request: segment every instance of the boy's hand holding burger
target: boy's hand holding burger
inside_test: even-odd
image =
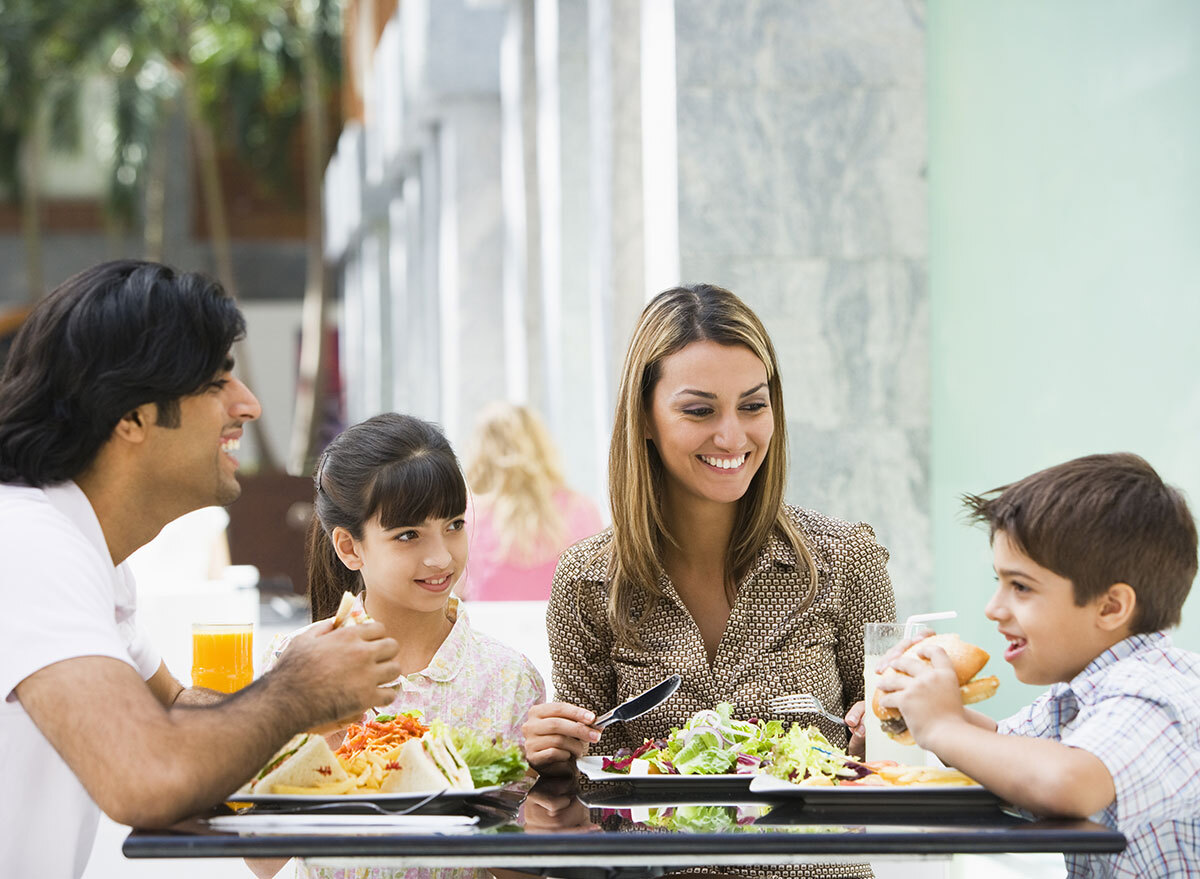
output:
[[[947,634],[927,637],[914,643],[886,662],[887,669],[880,678],[872,707],[886,733],[905,744],[915,743],[928,750],[938,750],[937,739],[955,734],[954,730],[965,723],[994,730],[995,724],[990,718],[966,710],[965,705],[988,698],[995,692],[999,681],[995,677],[973,678],[989,659],[987,652],[960,640],[957,635]]]

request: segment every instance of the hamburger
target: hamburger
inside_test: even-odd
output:
[[[990,655],[980,648],[962,641],[957,634],[940,634],[924,639],[910,646],[902,655],[915,657],[925,645],[939,646],[947,655],[954,669],[960,686],[960,694],[964,705],[976,703],[992,696],[998,687],[998,678],[994,676],[979,678],[975,677],[988,661]],[[872,709],[881,722],[881,729],[893,739],[905,745],[916,744],[899,709],[880,706],[881,691],[876,690],[872,699]]]

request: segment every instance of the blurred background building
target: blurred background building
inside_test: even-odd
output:
[[[1200,246],[1200,6],[1186,0],[974,0],[342,0],[7,0],[0,11],[0,336],[9,335],[30,303],[76,270],[105,258],[143,255],[214,274],[238,292],[250,329],[239,367],[265,405],[264,429],[243,445],[246,496],[230,508],[231,561],[259,565],[267,592],[302,590],[299,534],[308,516],[308,463],[331,430],[388,409],[438,420],[461,451],[476,415],[493,399],[525,404],[542,413],[562,454],[567,481],[605,510],[605,467],[617,372],[634,319],[652,294],[683,281],[729,286],[759,312],[779,350],[789,418],[790,501],[872,526],[888,549],[901,613],[957,609],[956,629],[984,645],[996,638],[981,611],[993,587],[986,535],[961,524],[958,499],[1079,454],[1125,449],[1144,455],[1200,508]],[[1033,696],[1002,667],[997,717]],[[1176,640],[1200,650],[1200,598],[1192,597]]]
[[[222,0],[102,0],[85,4],[6,2],[1,50],[6,104],[0,158],[8,199],[0,208],[0,292],[10,317],[75,270],[108,256],[147,254],[233,280],[251,326],[243,360],[266,409],[265,431],[245,449],[246,472],[281,483],[231,507],[231,549],[239,559],[238,519],[305,521],[306,461],[328,430],[390,408],[438,420],[459,447],[484,404],[503,398],[541,411],[562,453],[568,481],[605,509],[605,463],[617,370],[632,324],[648,296],[679,282],[711,281],[733,289],[760,313],[780,352],[789,417],[790,501],[872,525],[888,548],[901,613],[956,608],[962,632],[986,643],[991,627],[980,614],[992,587],[986,537],[958,521],[958,494],[990,488],[1076,454],[1125,448],[1141,453],[1200,504],[1200,360],[1191,334],[1200,312],[1200,102],[1200,9],[1188,2],[1014,2],[638,0]],[[1179,640],[1200,647],[1191,601]],[[997,711],[1029,696],[1007,680]],[[322,341],[324,361],[301,349],[301,336]],[[223,224],[211,201],[214,172],[224,199]],[[32,24],[57,22],[45,48]]]
[[[958,496],[991,488],[1075,455],[1126,448],[1142,454],[1200,504],[1200,360],[1190,336],[1198,314],[1200,195],[1200,9],[1161,1],[1134,10],[1120,3],[714,2],[707,0],[546,0],[355,3],[347,18],[347,82],[362,98],[361,117],[348,119],[326,176],[329,257],[339,268],[348,416],[353,420],[390,407],[430,414],[459,442],[482,404],[502,396],[544,411],[575,481],[601,501],[614,380],[632,323],[647,297],[677,282],[711,281],[734,289],[761,314],[780,352],[789,415],[791,501],[872,525],[893,554],[890,567],[902,612],[954,608],[962,632],[986,644],[994,635],[981,610],[993,587],[986,536],[960,523]],[[1031,696],[1003,668],[1002,712]],[[1192,598],[1178,640],[1200,647]]]
[[[927,251],[925,16],[923,4],[875,3],[870,13],[830,3],[763,4],[610,0],[407,2],[355,3],[347,18],[347,82],[362,95],[362,114],[346,123],[326,177],[329,255],[340,267],[348,415],[351,421],[388,407],[427,413],[459,441],[482,406],[496,397],[525,402],[546,414],[574,481],[602,500],[615,380],[632,325],[647,297],[678,282],[712,281],[731,288],[758,310],[779,349],[789,409],[792,500],[843,517],[871,522],[892,552],[892,571],[908,607],[928,607],[933,598],[929,503],[929,368]]]

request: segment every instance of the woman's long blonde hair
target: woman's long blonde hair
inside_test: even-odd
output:
[[[787,441],[782,389],[775,352],[767,332],[754,312],[732,292],[713,285],[702,284],[668,289],[650,301],[639,318],[622,367],[609,460],[609,481],[613,534],[609,557],[608,617],[618,641],[637,641],[633,608],[638,595],[647,597],[647,613],[663,596],[658,585],[665,542],[678,543],[677,536],[670,534],[663,513],[664,469],[657,452],[646,435],[649,405],[665,358],[698,340],[748,347],[765,365],[775,431],[761,466],[738,505],[726,561],[726,588],[732,590],[747,572],[775,530],[794,548],[798,563],[808,568],[810,588],[805,600],[810,602],[818,581],[815,562],[802,536],[783,510],[787,465]]]
[[[513,551],[520,562],[533,563],[550,548],[559,548],[566,532],[564,520],[554,503],[554,494],[566,485],[557,451],[542,420],[528,407],[497,401],[486,407],[479,417],[468,449],[466,473],[478,507],[490,509],[503,555]]]

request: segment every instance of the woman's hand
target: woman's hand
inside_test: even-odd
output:
[[[866,707],[864,701],[858,701],[848,710],[844,718],[849,728],[851,735],[847,748],[847,754],[861,760],[865,755],[865,740],[866,730],[864,720]]]
[[[564,778],[541,779],[529,792],[523,804],[523,825],[526,832],[592,832],[600,828],[591,821],[589,809],[576,797],[575,778]]]
[[[525,753],[528,764],[542,774],[565,774],[574,772],[574,761],[586,753],[591,743],[599,740],[601,732],[591,726],[595,719],[594,713],[578,706],[562,702],[538,704],[531,709],[522,729],[525,742]]]

